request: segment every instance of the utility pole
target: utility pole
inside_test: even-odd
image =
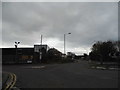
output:
[[[41,36],[41,46],[42,44],[42,34]]]
[[[40,62],[41,64],[42,56],[42,34],[41,36],[41,40],[39,52],[40,56],[39,59],[40,57]]]
[[[66,35],[64,33],[64,57],[66,52],[65,51],[65,39]]]

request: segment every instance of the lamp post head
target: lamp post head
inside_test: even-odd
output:
[[[72,33],[67,33],[70,34]]]
[[[15,40],[15,44],[20,44],[20,42],[16,42]]]

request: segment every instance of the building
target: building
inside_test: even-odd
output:
[[[26,63],[30,61],[32,62],[33,60],[34,55],[33,57],[34,54],[34,48],[16,48],[18,49],[14,48],[2,48],[2,63],[4,64],[8,64],[21,63]]]
[[[45,56],[48,50],[50,49],[48,45],[34,45],[34,63],[38,63],[45,62]]]
[[[46,45],[41,45],[43,46],[39,45],[34,45],[34,47],[30,48],[29,47],[19,48],[2,48],[2,63],[5,64],[9,64],[20,63],[18,64],[23,63],[37,63],[44,62],[42,61],[45,55],[49,49],[50,48]]]
[[[45,49],[47,51],[50,49],[48,45],[34,45],[34,52],[40,52],[41,49]]]
[[[72,59],[76,58],[75,57],[75,53],[71,52],[67,52],[67,57],[71,58]]]

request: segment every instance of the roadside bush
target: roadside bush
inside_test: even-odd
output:
[[[102,65],[103,62],[116,61],[115,59],[111,58],[112,56],[111,55],[112,53],[116,53],[117,51],[117,47],[116,49],[117,45],[116,42],[112,41],[101,42],[99,41],[97,42],[93,45],[91,49],[92,49],[92,50],[89,55],[91,60],[98,61],[100,61]]]
[[[70,58],[62,58],[60,62],[63,63],[69,63],[75,61]]]

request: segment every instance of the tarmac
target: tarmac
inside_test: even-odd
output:
[[[21,89],[28,88],[32,89],[37,88],[118,88],[118,71],[116,70],[107,70],[91,69],[89,65],[88,61],[81,61],[79,62],[73,63],[55,64],[45,64],[47,65],[40,64],[34,65],[36,64],[16,65],[4,65],[3,67],[3,71],[11,72],[16,74],[17,78],[17,82],[16,82],[15,86]]]

